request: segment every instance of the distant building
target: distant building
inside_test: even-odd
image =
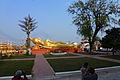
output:
[[[88,41],[82,41],[81,43],[82,45],[82,49],[89,50],[90,46]]]
[[[18,48],[17,45],[13,45],[12,43],[4,43],[0,42],[0,52],[3,56],[6,55],[12,55],[10,54],[15,53],[17,48]]]
[[[95,50],[99,50],[101,47],[101,43],[99,41],[95,41],[94,46]]]

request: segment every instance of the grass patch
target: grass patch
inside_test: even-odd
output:
[[[112,55],[108,56],[100,56],[102,57],[114,59],[120,60],[120,55]]]
[[[27,74],[31,74],[31,72],[33,65],[34,61],[30,60],[32,61],[0,61],[0,76],[8,76],[12,75],[13,76],[15,74],[16,70],[25,70]]]
[[[59,55],[55,55],[47,54],[43,54],[45,58],[50,57],[61,57],[74,56],[78,56],[76,55],[71,54]],[[57,54],[57,53],[56,52],[56,54]]]
[[[120,66],[120,63],[118,63],[107,61],[100,60],[89,58],[76,58],[72,59],[48,59],[48,61],[55,71],[56,72],[62,72],[69,71],[80,70],[81,66],[84,62],[88,62],[90,65],[91,66],[95,68],[111,67],[114,66]]]
[[[12,56],[7,57],[9,56],[2,56],[2,59],[16,59],[29,58],[35,58],[35,55],[10,55]]]

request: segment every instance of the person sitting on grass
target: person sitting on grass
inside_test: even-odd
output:
[[[13,76],[12,80],[29,80],[26,76],[26,75],[25,71],[19,70],[17,70],[14,77]],[[23,74],[24,78],[21,77]]]

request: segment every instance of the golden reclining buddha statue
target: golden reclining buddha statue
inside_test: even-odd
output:
[[[46,48],[50,49],[55,48],[57,49],[62,48],[77,48],[79,46],[74,44],[69,44],[62,42],[54,42],[48,39],[44,40],[41,39],[37,37],[33,38],[30,38],[31,41],[36,45],[40,46],[42,48]]]

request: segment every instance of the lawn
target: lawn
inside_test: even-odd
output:
[[[50,57],[61,57],[74,56],[78,56],[76,55],[71,54],[59,55],[55,55],[47,54],[43,54],[45,58]],[[56,54],[57,54],[57,53],[56,52]]]
[[[13,76],[17,69],[18,70],[25,70],[27,74],[31,74],[31,72],[33,65],[34,61],[0,61],[0,76],[8,76],[12,75]]]
[[[72,59],[48,59],[48,61],[55,71],[56,72],[72,71],[76,70],[80,70],[81,67],[84,62],[88,62],[90,66],[94,67],[95,68],[111,67],[114,66],[120,66],[120,63],[111,62],[107,61],[100,60],[89,58],[76,58]]]
[[[114,59],[120,60],[120,55],[112,55],[108,56],[100,56],[102,57]]]
[[[27,58],[35,58],[35,55],[10,55],[12,56],[7,57],[9,56],[2,56],[2,59],[14,59]]]
[[[55,71],[56,72],[62,72],[69,71],[80,70],[81,67],[84,62],[88,62],[90,66],[94,67],[95,68],[111,67],[114,66],[120,66],[120,63],[111,62],[107,61],[100,60],[89,58],[76,58],[72,59],[74,58],[70,58],[68,59],[47,59],[48,61]],[[33,68],[34,61],[30,60],[32,61],[28,61],[24,60],[25,61],[0,61],[0,76],[7,76],[14,75],[15,71],[18,70],[24,70],[28,73],[26,74],[31,74],[32,66]]]

